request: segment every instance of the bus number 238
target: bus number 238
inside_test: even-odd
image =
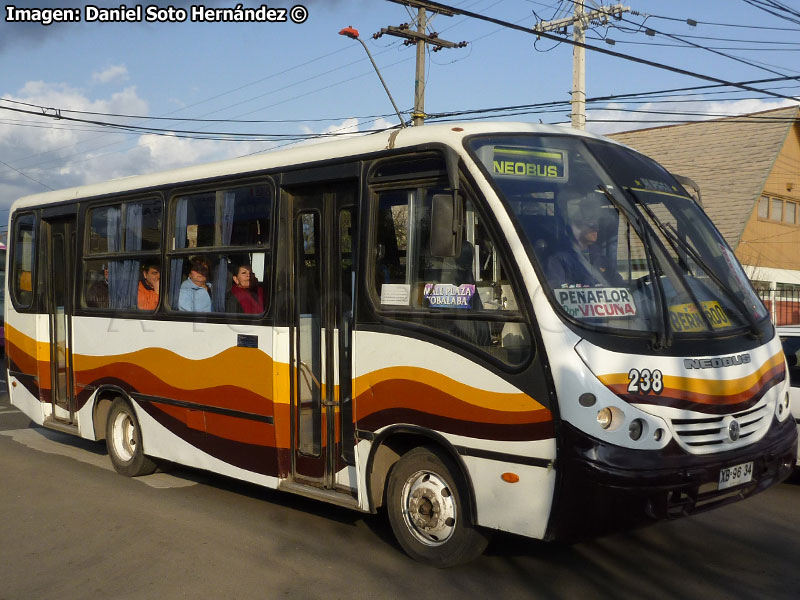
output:
[[[663,388],[663,378],[660,370],[654,370],[644,369],[640,370],[636,369],[631,369],[628,374],[629,382],[627,390],[632,393],[642,393],[646,394],[652,392],[657,394],[662,392]]]

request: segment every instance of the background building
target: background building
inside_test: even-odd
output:
[[[654,158],[670,171],[690,178],[699,185],[705,210],[724,236],[771,310],[776,323],[800,322],[800,179],[800,131],[798,123],[799,106],[727,118],[624,132],[610,136]]]

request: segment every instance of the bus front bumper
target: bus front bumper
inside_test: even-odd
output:
[[[563,422],[564,443],[560,450],[557,464],[561,469],[555,508],[548,530],[548,538],[575,540],[598,536],[612,531],[640,526],[662,520],[682,517],[744,499],[786,479],[791,473],[797,457],[798,438],[794,420],[788,419],[782,423],[774,423],[764,438],[753,444],[739,449],[705,456],[687,454],[674,441],[661,451],[638,451],[611,445],[586,435]],[[720,470],[753,461],[752,479],[746,483],[719,490]]]

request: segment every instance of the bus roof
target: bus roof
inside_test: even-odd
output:
[[[502,133],[529,133],[574,135],[606,140],[619,145],[618,142],[566,126],[537,124],[518,122],[452,122],[445,124],[438,124],[389,130],[372,134],[359,135],[345,139],[303,145],[284,150],[268,151],[254,155],[149,174],[132,176],[86,185],[25,196],[15,201],[12,205],[10,213],[23,208],[77,199],[131,191],[187,182],[248,173],[269,169],[319,162],[339,158],[368,154],[392,148],[401,148],[427,143],[439,142],[458,148],[464,137],[477,134]]]

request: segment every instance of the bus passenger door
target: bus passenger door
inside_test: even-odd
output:
[[[53,411],[52,416],[54,421],[67,424],[75,424],[74,383],[71,352],[73,299],[76,240],[76,218],[72,216],[62,216],[49,218],[45,212],[43,216],[44,233],[43,238],[44,249],[43,256],[46,262],[45,275],[45,283],[47,310],[49,315],[50,375],[51,383],[50,388]]]
[[[336,487],[335,474],[344,468],[353,452],[351,345],[352,332],[354,255],[356,214],[355,203],[357,183],[316,186],[292,191],[293,241],[292,255],[294,308],[292,320],[293,457],[293,479],[330,490]]]

